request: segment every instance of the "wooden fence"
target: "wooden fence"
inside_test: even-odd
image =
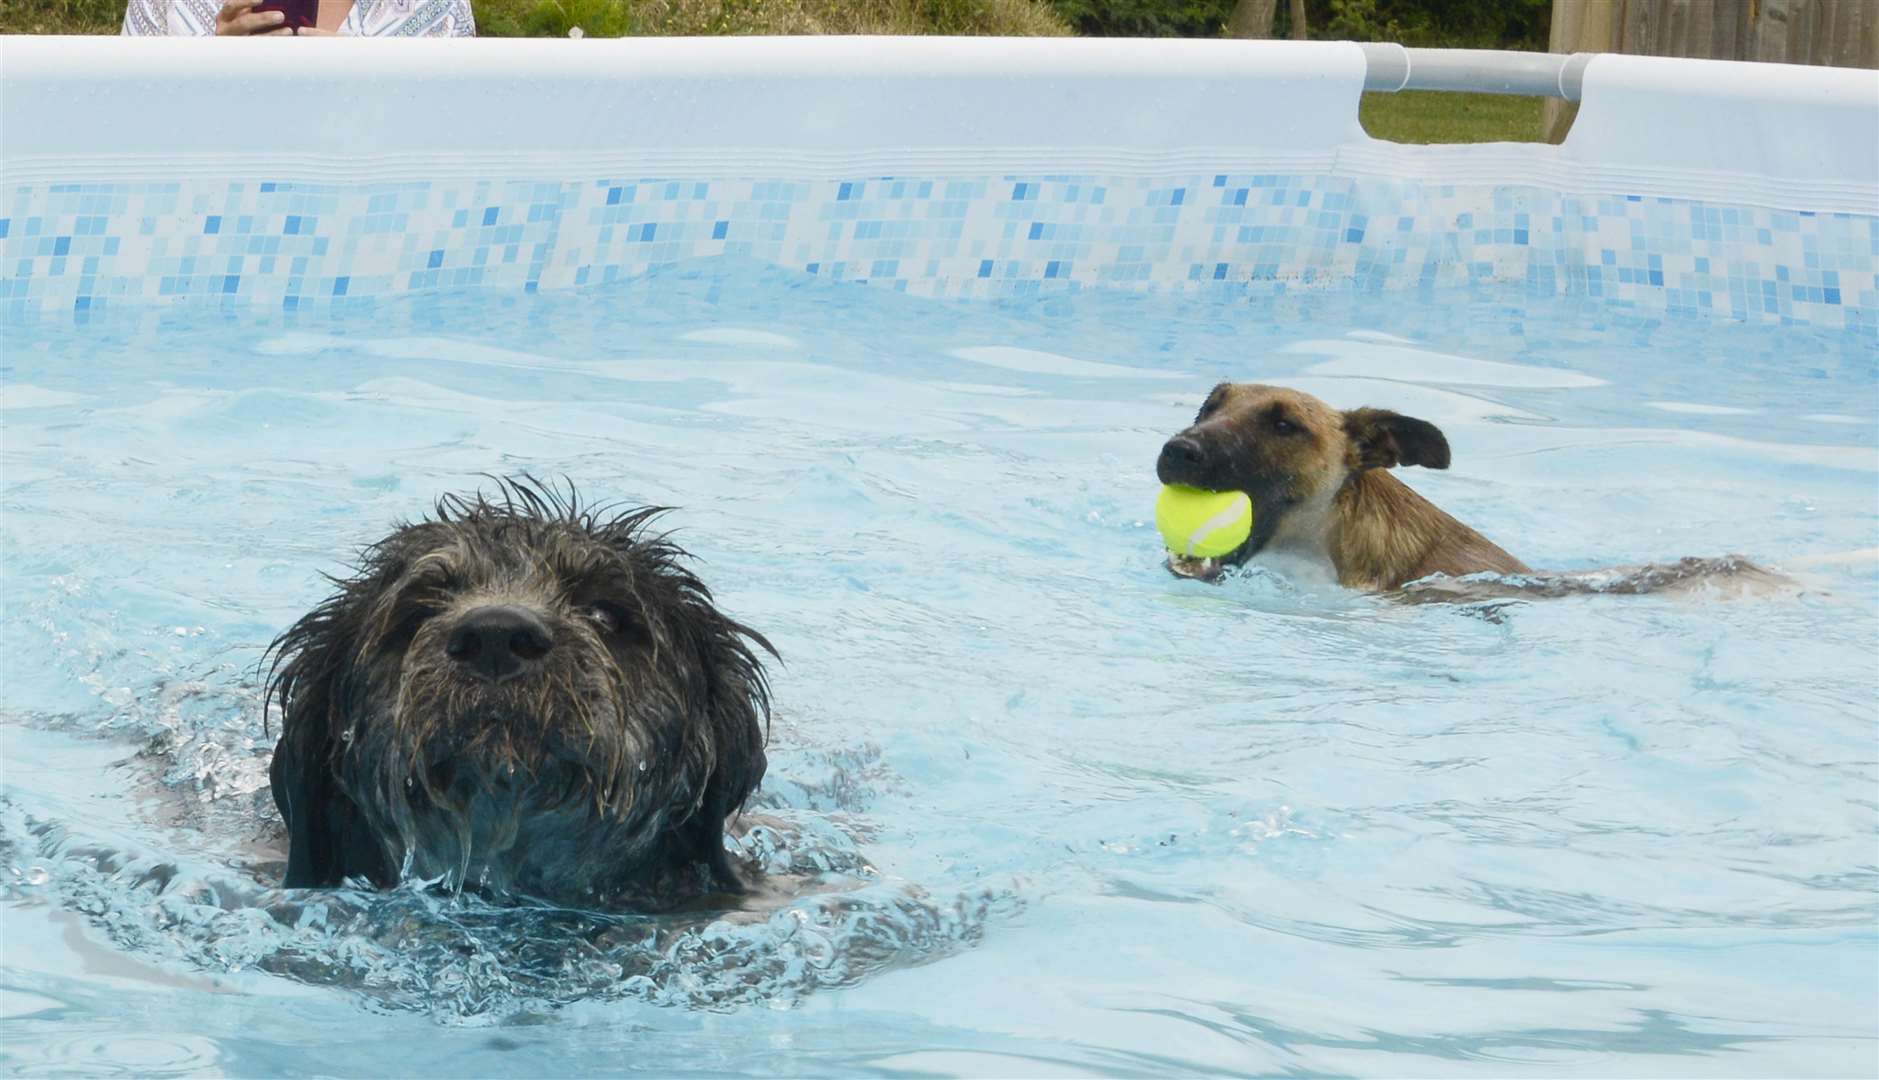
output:
[[[1557,53],[1598,52],[1854,67],[1879,68],[1879,0],[1553,0],[1548,51]],[[1549,99],[1543,117],[1549,141],[1558,142],[1569,127],[1577,106]]]

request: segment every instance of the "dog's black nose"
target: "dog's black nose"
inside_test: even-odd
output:
[[[1158,478],[1164,483],[1190,482],[1193,476],[1203,465],[1204,453],[1198,441],[1184,434],[1171,438],[1162,448],[1157,465]]]
[[[462,616],[452,630],[445,646],[446,654],[478,677],[499,683],[519,675],[537,664],[553,648],[553,639],[547,627],[538,616],[522,607],[493,605],[474,609]]]

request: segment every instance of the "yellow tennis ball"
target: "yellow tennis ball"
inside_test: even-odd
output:
[[[1193,558],[1218,558],[1236,550],[1251,534],[1254,517],[1251,501],[1245,493],[1238,491],[1216,492],[1183,485],[1164,485],[1156,502],[1156,523],[1169,550],[1177,555]]]

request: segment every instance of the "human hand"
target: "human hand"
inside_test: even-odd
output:
[[[227,0],[217,13],[215,32],[217,36],[252,36],[258,34],[292,34],[292,29],[282,25],[286,16],[280,11],[255,12],[251,10],[259,0]]]

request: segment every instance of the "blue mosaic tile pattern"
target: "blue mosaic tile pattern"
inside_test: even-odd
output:
[[[205,298],[291,307],[471,284],[530,290],[605,283],[686,259],[730,254],[936,297],[999,297],[1066,288],[1184,289],[1225,281],[1381,289],[1494,281],[1524,282],[1536,291],[1588,294],[1648,310],[1879,331],[1879,218],[1855,214],[1814,214],[1651,197],[1593,197],[1511,186],[1443,185],[1337,176],[1215,174],[1160,177],[1048,176],[818,180],[648,180],[419,182],[337,186],[285,182],[17,185],[0,192],[0,303],[9,308],[90,310],[123,303]]]

